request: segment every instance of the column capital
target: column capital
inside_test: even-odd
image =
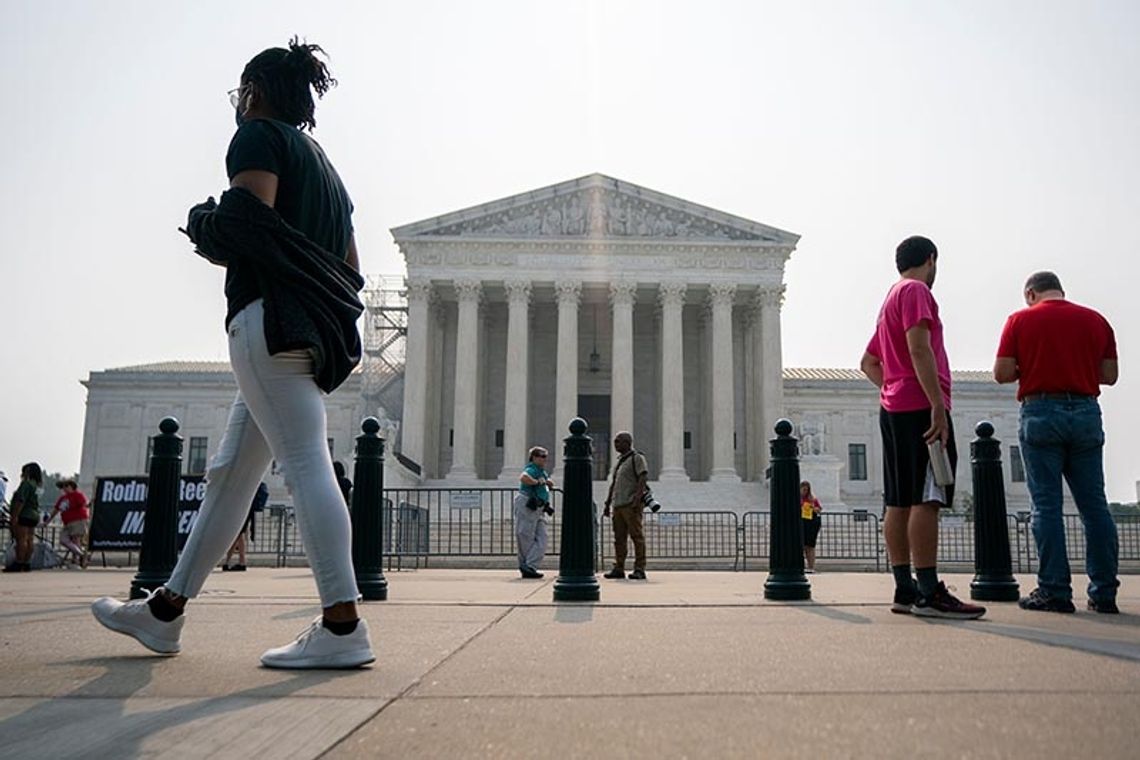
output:
[[[427,277],[414,277],[405,279],[405,286],[407,294],[408,301],[424,300],[430,303],[435,295],[431,279]]]
[[[453,285],[457,296],[457,300],[461,303],[477,303],[481,300],[482,294],[482,281],[474,279],[462,279],[454,281]]]
[[[559,305],[566,304],[572,304],[577,307],[580,304],[582,285],[581,281],[575,280],[557,280],[554,285],[556,295],[556,299]]]
[[[637,282],[623,280],[615,281],[610,284],[609,293],[610,302],[612,306],[632,306],[636,301]]]
[[[763,287],[756,291],[753,297],[753,306],[760,309],[773,307],[778,308],[782,307],[785,296],[786,286],[781,285],[776,287]]]
[[[662,308],[671,307],[679,308],[684,305],[687,288],[686,282],[662,282],[659,286],[658,297],[658,301]]]
[[[708,298],[710,305],[714,307],[727,306],[731,307],[735,297],[737,287],[735,283],[725,283],[713,283],[709,285],[709,294]]]
[[[526,305],[530,303],[532,291],[532,284],[530,280],[518,279],[512,279],[504,281],[508,302],[512,304],[521,304]]]

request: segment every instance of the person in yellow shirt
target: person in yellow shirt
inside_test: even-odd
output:
[[[801,500],[801,515],[803,522],[804,552],[807,573],[814,573],[816,554],[816,544],[822,521],[821,516],[822,506],[818,499],[812,494],[810,481],[803,481],[800,486]]]

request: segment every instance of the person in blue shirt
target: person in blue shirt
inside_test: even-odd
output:
[[[547,449],[535,446],[528,451],[528,463],[519,477],[520,485],[514,501],[513,512],[518,549],[519,570],[522,578],[542,578],[543,574],[536,569],[545,555],[547,544],[547,533],[544,515],[552,515],[549,489],[555,485],[545,469],[548,456]]]

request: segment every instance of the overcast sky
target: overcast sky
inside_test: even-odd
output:
[[[895,278],[892,249],[909,233],[928,234],[940,247],[938,296],[954,369],[989,369],[1004,318],[1018,307],[1025,275],[1037,269],[1055,269],[1073,300],[1101,309],[1118,331],[1122,380],[1105,392],[1108,494],[1115,500],[1136,500],[1140,332],[1135,281],[1140,234],[1140,2],[717,2],[626,2],[615,0],[544,2],[78,2],[6,0],[0,6],[0,61],[6,82],[0,113],[0,282],[3,286],[0,465],[11,477],[25,460],[38,460],[49,470],[75,471],[79,464],[85,397],[80,381],[94,370],[171,359],[225,360],[223,273],[200,260],[177,231],[190,205],[225,188],[223,155],[235,124],[225,95],[252,54],[299,34],[325,47],[340,85],[319,105],[316,136],[337,166],[356,202],[355,226],[365,272],[396,275],[404,269],[389,228],[596,171],[803,235],[787,269],[783,332],[785,366],[856,367],[883,295]]]

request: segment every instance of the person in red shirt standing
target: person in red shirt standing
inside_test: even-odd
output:
[[[1062,516],[1062,477],[1067,482],[1084,524],[1088,577],[1088,608],[1099,613],[1117,613],[1118,535],[1105,496],[1103,461],[1104,432],[1098,398],[1101,385],[1114,385],[1119,375],[1114,332],[1105,318],[1096,311],[1067,301],[1058,276],[1051,272],[1039,272],[1028,277],[1023,295],[1028,307],[1011,315],[1003,326],[993,374],[998,383],[1019,382],[1017,397],[1021,402],[1019,440],[1032,506],[1032,525],[1039,558],[1038,587],[1018,602],[1022,609],[1068,613],[1075,612]]]
[[[883,443],[884,492],[884,532],[896,585],[892,612],[953,619],[975,619],[985,614],[985,608],[958,600],[938,578],[936,567],[940,507],[953,503],[953,484],[939,484],[931,464],[927,445],[939,440],[948,454],[951,474],[957,459],[951,420],[951,377],[938,307],[931,290],[936,275],[938,252],[934,243],[926,237],[914,236],[902,241],[896,249],[896,267],[901,276],[889,292],[880,310],[875,330],[861,361],[861,370],[880,390],[880,425]],[[911,574],[912,559],[917,582]]]
[[[49,523],[60,513],[63,526],[60,542],[67,552],[73,555],[82,568],[86,568],[88,559],[85,547],[90,515],[87,498],[79,489],[76,481],[70,477],[55,483],[62,492],[45,522]]]

